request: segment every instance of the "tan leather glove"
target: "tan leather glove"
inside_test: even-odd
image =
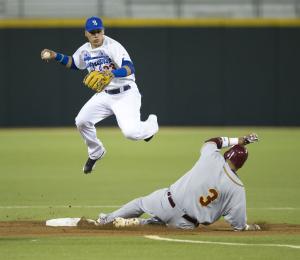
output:
[[[103,70],[105,71],[92,71],[88,74],[85,77],[83,81],[84,85],[88,87],[97,92],[100,92],[110,83],[114,76],[112,72],[108,70]]]

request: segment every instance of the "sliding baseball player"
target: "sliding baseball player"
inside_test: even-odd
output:
[[[208,225],[214,223],[223,216],[225,220],[229,222],[233,229],[238,231],[249,230],[260,230],[259,225],[253,224],[247,224],[246,209],[246,198],[244,185],[236,172],[244,165],[248,157],[248,151],[245,145],[258,141],[258,137],[255,133],[239,138],[218,137],[207,140],[201,150],[201,156],[191,170],[170,186],[156,191],[147,196],[138,198],[128,203],[119,209],[109,214],[101,214],[95,225],[104,225],[112,223],[117,227],[122,227],[151,224],[160,224],[183,229],[192,229],[198,227],[199,224]],[[146,213],[153,217],[147,219],[137,218],[144,213]],[[223,155],[220,152],[220,149],[230,147]]]

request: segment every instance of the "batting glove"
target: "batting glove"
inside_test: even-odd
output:
[[[255,143],[253,142],[258,142],[259,138],[258,140],[258,135],[256,133],[252,133],[248,135],[243,137],[244,139],[244,144]]]

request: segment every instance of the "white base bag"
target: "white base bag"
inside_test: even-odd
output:
[[[51,219],[46,221],[46,226],[59,227],[73,227],[77,226],[77,224],[80,220],[82,218],[59,218],[55,219]]]

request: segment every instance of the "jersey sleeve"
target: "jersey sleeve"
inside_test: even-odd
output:
[[[122,65],[123,60],[130,61],[131,61],[131,59],[128,53],[125,49],[121,44],[116,42],[117,43],[114,43],[111,54],[112,59],[115,64],[119,69]]]
[[[224,219],[236,230],[243,230],[245,227],[247,222],[246,209],[246,205],[245,192],[242,193],[244,194],[238,194],[236,195],[234,200],[232,200],[230,204],[232,205],[228,212],[224,215]]]
[[[221,150],[217,148],[217,144],[214,142],[208,142],[204,143],[204,144],[201,149],[201,154],[202,156],[211,155],[212,153],[220,151]]]
[[[72,56],[73,59],[76,67],[81,70],[87,69],[86,68],[86,64],[84,60],[84,56],[83,47],[80,47]]]

